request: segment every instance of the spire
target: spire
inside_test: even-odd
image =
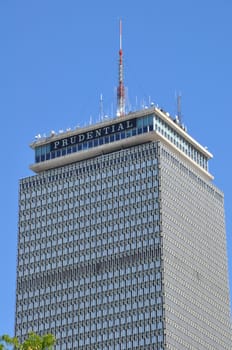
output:
[[[122,40],[122,20],[120,20],[120,40],[119,59],[119,84],[117,90],[117,116],[121,117],[121,116],[125,115],[125,89],[123,79],[123,59]]]

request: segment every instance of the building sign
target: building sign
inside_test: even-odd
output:
[[[132,119],[124,121],[123,121],[100,128],[92,130],[82,133],[65,138],[58,140],[55,141],[51,143],[51,151],[57,150],[62,148],[65,147],[75,145],[83,142],[92,140],[105,136],[111,135],[120,132],[128,130],[136,127],[136,119]]]

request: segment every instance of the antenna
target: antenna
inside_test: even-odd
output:
[[[181,104],[181,93],[178,93],[177,98],[177,114],[178,120],[180,125],[182,125],[182,119]]]
[[[119,59],[119,84],[117,90],[117,116],[121,117],[121,116],[125,115],[125,91],[123,79],[123,59],[122,40],[122,20],[120,20],[120,40]]]
[[[100,109],[99,113],[100,121],[104,120],[103,119],[104,114],[103,103],[103,95],[101,92],[100,97],[100,101],[99,105]]]

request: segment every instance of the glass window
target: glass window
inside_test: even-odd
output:
[[[147,126],[144,126],[143,129],[143,133],[147,132]]]
[[[35,147],[35,157],[39,159],[40,159],[41,153],[41,147],[37,147],[36,149]]]
[[[142,128],[143,124],[143,118],[139,118],[138,120],[137,118],[137,126],[138,128]]]

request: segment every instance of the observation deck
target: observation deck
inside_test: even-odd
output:
[[[208,171],[208,161],[212,158],[212,154],[189,135],[177,119],[173,119],[168,113],[156,107],[153,107],[139,111],[130,113],[122,117],[113,118],[90,126],[64,132],[57,135],[53,133],[51,136],[35,140],[30,146],[35,150],[35,163],[30,166],[30,169],[38,173],[54,168],[64,166],[71,163],[98,156],[102,154],[113,152],[118,150],[147,142],[160,141],[170,146],[174,152],[176,152],[195,165],[207,178],[212,180],[213,176]]]

